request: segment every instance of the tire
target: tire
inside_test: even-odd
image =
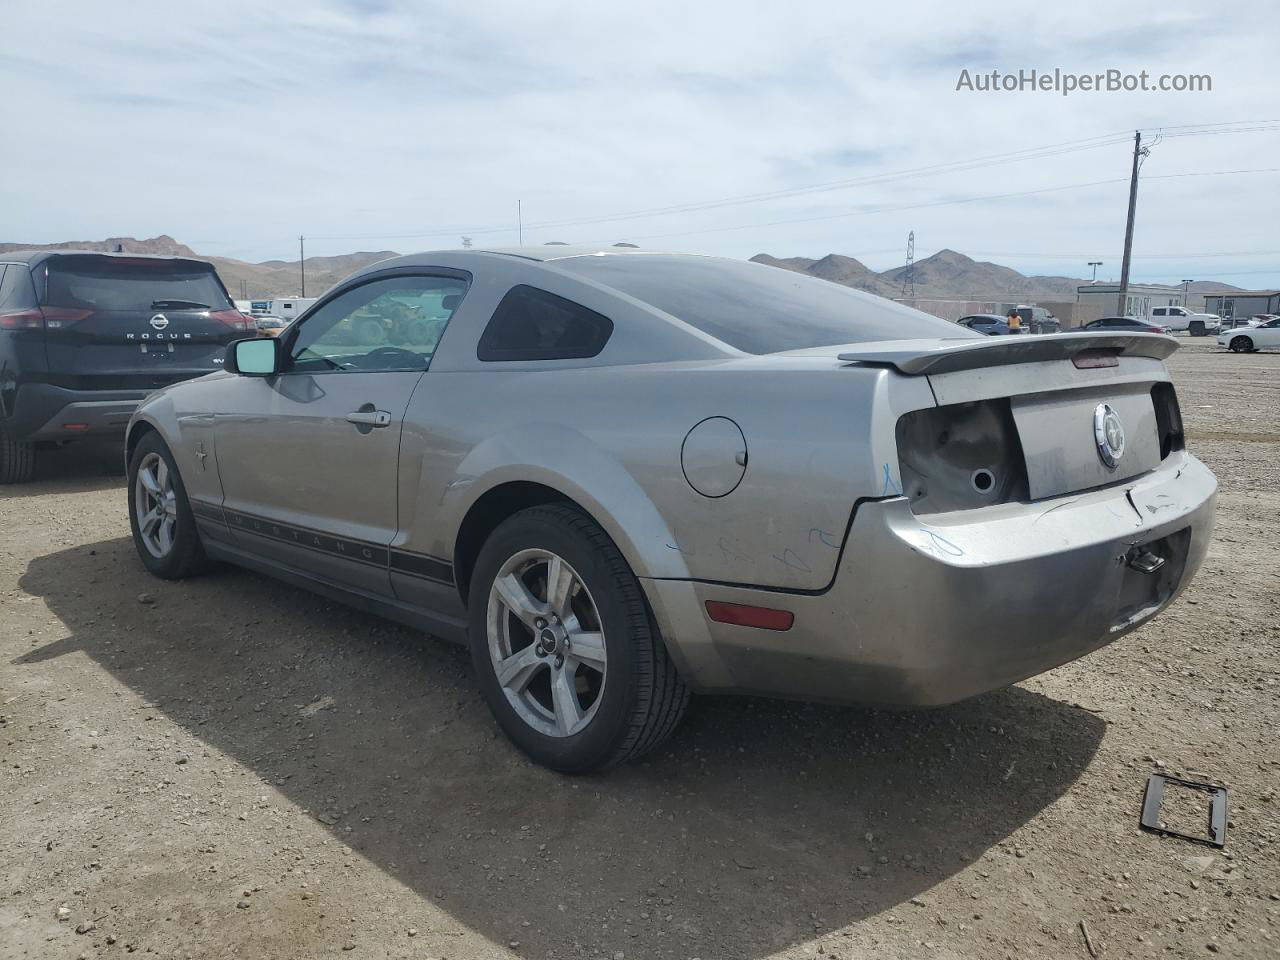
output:
[[[1251,352],[1255,349],[1252,339],[1246,336],[1238,336],[1232,338],[1229,343],[1229,349],[1234,352],[1240,353],[1245,352]]]
[[[1206,327],[1203,321],[1190,321],[1188,328],[1188,332],[1191,337],[1202,337],[1207,335]]]
[[[476,560],[469,593],[470,645],[481,692],[502,729],[518,748],[539,764],[563,773],[581,773],[603,769],[643,755],[672,733],[687,707],[690,692],[676,671],[651,616],[638,581],[613,541],[594,521],[576,508],[556,505],[529,508],[508,518],[489,537]],[[494,584],[500,578],[525,584],[528,599],[551,620],[556,608],[569,615],[552,624],[538,615],[545,628],[539,632],[517,615]],[[565,604],[547,604],[547,582],[555,559],[568,574]],[[498,678],[498,661],[516,662],[518,653],[528,664],[514,675],[530,679],[509,681],[505,688]],[[566,687],[557,687],[557,678],[566,678],[573,699],[569,714],[581,713],[571,723],[560,708]],[[576,659],[574,649],[603,661],[602,665]],[[561,629],[570,621],[581,633]],[[598,653],[587,646],[587,638],[598,645]],[[539,688],[545,676],[546,693]]]
[[[381,321],[372,318],[361,321],[356,328],[357,343],[364,346],[379,346],[387,341],[387,332]]]
[[[6,428],[0,424],[0,484],[28,483],[34,476],[35,464],[35,444],[29,441],[20,441]]]
[[[203,550],[193,513],[190,507],[181,476],[171,452],[158,433],[148,432],[138,443],[130,459],[128,469],[128,499],[130,523],[136,551],[148,571],[161,579],[172,580],[184,579],[204,572],[212,565]],[[139,473],[145,468],[150,470],[160,461],[165,468],[161,484],[167,494],[172,494],[171,507],[162,511],[166,519],[159,522],[169,527],[168,549],[157,552],[148,542],[153,539],[149,534],[145,536],[141,523],[150,512],[142,513]],[[152,496],[151,501],[159,503],[158,499]]]

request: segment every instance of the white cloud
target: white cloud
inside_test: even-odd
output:
[[[112,5],[10,0],[0,41],[0,129],[7,131],[0,202],[3,239],[39,241],[167,232],[203,251],[255,259],[291,255],[299,232],[313,238],[308,251],[453,246],[464,231],[482,242],[513,241],[517,197],[530,224],[575,220],[876,175],[1144,127],[1277,118],[1274,63],[1268,45],[1280,18],[1274,4],[1244,3],[1214,11],[1189,3],[1083,4],[1057,9],[1010,4],[913,3],[888,11],[847,3],[793,3],[760,10],[729,2],[627,4],[316,2]],[[1118,269],[1127,188],[1124,183],[950,206],[935,202],[1127,177],[1129,147],[1118,143],[1094,150],[746,205],[526,232],[527,241],[642,238],[649,245],[737,255],[848,253],[882,269],[899,261],[910,228],[923,255],[945,245],[1035,272],[1083,273],[1085,259],[1107,260],[1102,275]],[[1279,132],[1165,140],[1152,151],[1140,193],[1136,279],[1217,275],[1247,285],[1280,282],[1273,249],[1277,174],[1155,180],[1155,175],[1274,166]],[[1082,73],[1110,68],[1213,75],[1213,93],[987,94],[954,90],[965,67],[977,71],[1057,68]]]

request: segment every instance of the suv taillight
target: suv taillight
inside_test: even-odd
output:
[[[217,320],[234,330],[241,331],[249,331],[255,328],[253,322],[249,317],[237,310],[223,310],[219,311],[211,311],[209,315],[211,319]]]
[[[49,306],[44,306],[42,310],[45,324],[48,329],[65,329],[73,327],[93,314],[91,310],[69,308]]]
[[[39,309],[28,309],[30,310],[0,311],[0,329],[9,330],[28,330],[43,329],[44,319]]]

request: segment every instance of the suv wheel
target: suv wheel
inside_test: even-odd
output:
[[[1246,352],[1252,352],[1255,347],[1251,338],[1246,336],[1238,336],[1231,339],[1229,345],[1230,350],[1237,353]]]
[[[136,550],[144,565],[153,575],[169,580],[186,578],[203,572],[210,565],[203,549],[181,477],[169,449],[157,433],[149,432],[139,442],[130,459],[128,470],[130,523]]]
[[[20,441],[4,426],[0,424],[0,484],[24,483],[30,481],[34,475],[35,459],[35,444],[29,441]]]
[[[481,690],[500,726],[517,746],[538,763],[570,774],[602,769],[646,753],[673,732],[687,705],[689,693],[669,657],[634,574],[607,533],[579,510],[562,506],[541,506],[522,511],[501,524],[482,548],[473,572],[469,597],[471,650]]]

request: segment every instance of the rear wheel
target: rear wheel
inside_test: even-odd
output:
[[[574,773],[605,768],[642,755],[671,734],[687,706],[689,693],[670,659],[650,615],[638,581],[614,543],[597,524],[579,510],[562,506],[538,506],[518,513],[499,526],[482,548],[473,573],[469,597],[471,650],[481,689],[500,726],[517,746],[536,761],[555,770]]]
[[[130,523],[136,550],[143,563],[151,573],[163,579],[181,579],[203,573],[209,566],[177,466],[167,446],[157,433],[149,432],[138,443],[131,457],[128,470]]]
[[[1238,336],[1231,339],[1229,345],[1229,349],[1234,352],[1252,352],[1254,349],[1254,344],[1251,338],[1246,336]]]
[[[4,426],[0,424],[0,484],[24,483],[30,481],[34,475],[35,461],[35,444],[29,441],[20,441]]]

